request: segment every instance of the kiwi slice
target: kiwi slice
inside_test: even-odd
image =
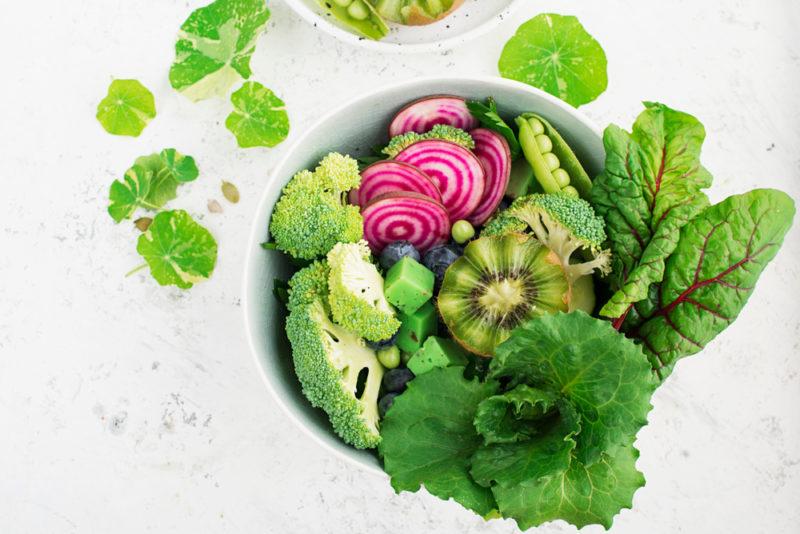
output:
[[[509,337],[512,330],[520,324],[546,313],[566,311],[569,286],[566,276],[557,258],[537,240],[524,234],[512,233],[480,238],[468,244],[463,255],[447,269],[438,298],[439,312],[454,339],[471,352],[484,356],[493,356],[495,348]]]

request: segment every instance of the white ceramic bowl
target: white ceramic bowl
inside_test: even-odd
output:
[[[308,22],[318,28],[342,40],[357,46],[384,52],[411,53],[433,52],[452,48],[488,32],[510,16],[516,6],[521,4],[523,0],[466,0],[462,6],[448,17],[431,25],[423,26],[403,26],[389,23],[391,33],[380,42],[363,38],[332,17],[327,16],[316,0],[285,0],[286,4]]]
[[[368,153],[371,146],[386,141],[387,127],[392,116],[405,104],[420,97],[437,94],[454,94],[473,99],[483,99],[493,95],[508,119],[527,111],[539,113],[551,121],[573,148],[592,176],[597,175],[603,166],[604,154],[600,130],[576,109],[546,93],[514,81],[488,77],[484,78],[436,78],[418,79],[375,90],[343,105],[318,121],[303,134],[286,153],[269,178],[255,216],[247,245],[242,296],[246,332],[258,368],[273,398],[291,420],[309,436],[338,456],[372,472],[382,473],[380,462],[373,452],[356,450],[342,442],[332,431],[326,415],[320,410],[314,409],[304,397],[294,372],[290,348],[284,334],[284,312],[272,293],[274,277],[287,279],[292,270],[287,260],[277,252],[263,250],[260,245],[268,239],[268,220],[283,186],[297,171],[315,166],[328,152],[337,151],[357,156]]]

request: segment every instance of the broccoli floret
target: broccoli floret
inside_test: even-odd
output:
[[[422,134],[414,132],[410,132],[393,137],[387,146],[381,152],[391,158],[396,157],[399,153],[413,144],[419,141],[431,139],[439,139],[452,142],[470,150],[475,148],[475,142],[471,135],[466,131],[447,125],[440,124],[433,127],[429,132]]]
[[[273,212],[270,229],[277,248],[298,259],[309,260],[325,255],[338,242],[354,242],[363,238],[363,220],[357,206],[351,206],[346,203],[347,192],[360,184],[360,177],[357,162],[347,156],[333,153],[326,156],[314,172],[302,171],[295,175],[286,186]]]
[[[375,448],[380,440],[379,427],[378,398],[384,371],[377,358],[375,351],[367,347],[363,339],[331,321],[326,297],[327,291],[328,268],[325,262],[317,262],[298,272],[290,281],[290,313],[287,319],[286,331],[292,347],[294,366],[304,394],[313,406],[323,409],[328,415],[334,430],[346,442],[358,448]],[[360,398],[356,396],[360,374],[366,369],[366,378]]]
[[[400,327],[400,321],[396,318],[394,310],[384,295],[384,280],[375,266],[370,260],[370,250],[367,242],[363,240],[357,243],[338,244],[329,252],[327,257],[330,268],[329,286],[330,290],[329,299],[333,317],[336,323],[371,341],[379,341],[391,338]]]
[[[605,275],[610,271],[611,252],[601,249],[606,237],[603,219],[596,214],[590,204],[582,199],[562,194],[534,194],[518,198],[507,210],[500,214],[484,228],[482,235],[497,235],[510,232],[529,231],[543,244],[553,252],[564,269],[571,287],[581,277],[592,274],[596,270]]]

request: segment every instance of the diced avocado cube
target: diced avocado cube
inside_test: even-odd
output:
[[[404,352],[413,354],[422,347],[423,344],[428,337],[437,333],[438,327],[437,314],[433,303],[429,301],[418,309],[413,314],[407,315],[400,313],[398,315],[401,322],[401,326],[397,334],[396,345]]]
[[[429,336],[425,342],[422,348],[416,352],[408,362],[407,367],[417,376],[425,373],[435,368],[442,368],[452,366],[465,366],[468,362],[468,358],[464,350],[456,343],[452,340],[433,336]]]
[[[434,274],[424,266],[410,257],[404,257],[390,268],[386,275],[384,287],[384,293],[388,301],[399,309],[402,313],[409,315],[415,312],[433,296],[434,282]]]

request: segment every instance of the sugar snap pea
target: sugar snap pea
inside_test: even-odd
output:
[[[546,193],[555,193],[562,192],[566,194],[587,198],[591,189],[592,184],[590,179],[574,152],[553,126],[546,120],[540,116],[532,113],[525,113],[517,118],[516,122],[519,128],[519,140],[526,159],[533,171],[533,175]]]
[[[327,11],[327,13],[365,37],[375,40],[380,40],[388,34],[389,28],[370,2],[366,0],[318,0],[318,4]]]

